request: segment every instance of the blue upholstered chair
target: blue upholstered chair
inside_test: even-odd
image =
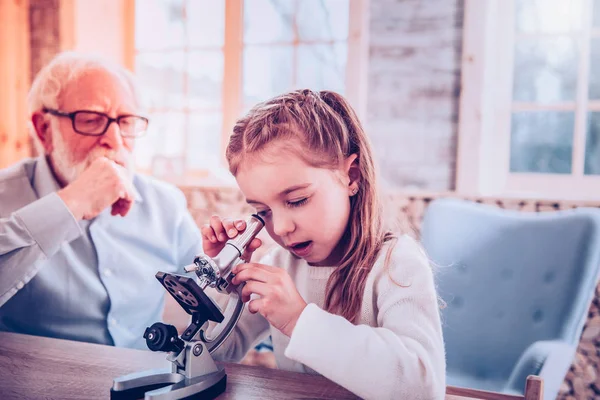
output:
[[[538,375],[544,378],[544,399],[554,399],[572,362],[596,287],[600,268],[600,210],[588,208],[542,213],[511,211],[463,200],[441,199],[431,203],[426,211],[421,231],[422,243],[433,263],[440,297],[448,304],[441,312],[447,355],[447,384],[522,395],[527,375]]]

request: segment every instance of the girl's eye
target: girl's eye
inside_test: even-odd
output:
[[[308,199],[309,198],[305,198],[295,201],[291,201],[287,202],[287,205],[290,207],[298,207],[303,205],[307,203]]]
[[[261,211],[257,211],[257,215],[258,215],[264,218],[265,217],[266,217],[270,214],[270,210],[263,210]]]

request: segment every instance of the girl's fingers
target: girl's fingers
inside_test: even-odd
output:
[[[262,296],[268,293],[269,288],[268,284],[262,282],[252,281],[248,281],[242,289],[242,301],[247,303],[250,299],[252,294],[256,294]]]
[[[229,218],[226,218],[222,220],[222,224],[224,228],[224,230],[228,238],[233,238],[238,235],[238,231],[234,224],[233,220]]]
[[[246,248],[241,258],[247,263],[251,262],[252,253],[262,245],[262,241],[260,239],[256,238],[246,247]]]
[[[255,299],[250,301],[248,304],[248,310],[253,314],[260,312],[263,307],[263,303],[264,303],[263,299],[259,298],[260,299]]]
[[[268,282],[271,274],[266,271],[262,269],[245,269],[237,274],[231,281],[236,285],[242,282],[254,281],[266,283]]]
[[[262,244],[262,240],[258,238],[254,238],[246,248],[252,251],[253,251],[259,248]]]
[[[221,220],[218,216],[214,215],[210,218],[210,223],[209,223],[215,234],[218,241],[223,242],[227,241],[227,236]]]
[[[204,238],[212,243],[216,243],[217,239],[215,234],[212,228],[209,224],[204,224],[201,228],[201,233],[203,237]]]
[[[246,222],[243,220],[236,220],[235,222],[235,226],[238,231],[242,231],[246,229]]]
[[[267,272],[274,273],[279,273],[283,271],[279,268],[268,265],[258,263],[254,263],[250,262],[252,263],[244,263],[234,266],[232,270],[234,274],[238,274],[242,271],[246,269],[253,268],[257,268],[266,270]]]
[[[238,274],[242,271],[249,268],[256,268],[263,269],[268,272],[275,274],[282,272],[281,268],[274,267],[270,265],[255,263],[250,262],[252,263],[240,264],[239,264],[234,267],[233,268],[234,274]]]

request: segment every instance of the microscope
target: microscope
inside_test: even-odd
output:
[[[127,375],[114,379],[111,391],[111,399],[135,399],[139,398],[168,400],[188,398],[213,398],[225,391],[227,377],[224,368],[216,365],[211,355],[227,338],[237,323],[244,307],[241,295],[243,284],[235,285],[230,280],[235,276],[230,272],[234,266],[243,262],[242,257],[244,251],[264,226],[264,222],[260,216],[253,214],[246,222],[246,229],[236,237],[228,241],[218,255],[212,258],[202,254],[197,256],[191,265],[184,267],[185,272],[197,274],[198,280],[186,276],[162,272],[157,272],[156,277],[164,287],[187,313],[191,315],[191,323],[180,337],[174,326],[158,322],[147,328],[143,335],[150,350],[168,352],[167,360],[171,363],[171,368],[150,370]],[[224,313],[204,291],[207,287],[211,287],[230,296]],[[211,330],[207,329],[210,321],[218,324]]]

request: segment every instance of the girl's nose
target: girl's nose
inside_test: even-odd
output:
[[[292,219],[285,215],[286,214],[281,214],[277,215],[273,214],[273,231],[277,236],[284,237],[291,233],[295,230],[295,225]]]

